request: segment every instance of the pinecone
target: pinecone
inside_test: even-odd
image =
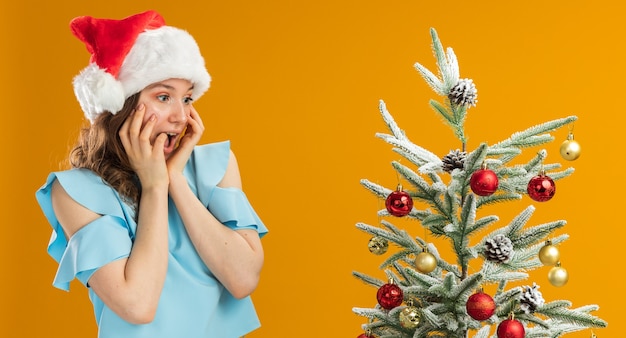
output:
[[[534,312],[538,307],[544,304],[544,300],[540,291],[538,291],[539,286],[534,283],[532,287],[526,286],[523,287],[523,292],[520,297],[520,308],[527,314]]]
[[[484,253],[488,260],[503,263],[508,261],[513,251],[513,246],[511,240],[507,237],[501,234],[498,234],[492,238],[487,240],[485,244],[485,248]]]
[[[457,105],[467,105],[476,106],[477,100],[477,90],[471,79],[460,79],[458,83],[452,87],[448,96],[451,102]]]
[[[464,168],[464,164],[466,157],[467,152],[463,152],[458,149],[456,150],[451,150],[447,155],[442,158],[443,165],[442,167],[444,171],[449,173],[458,168],[462,170]]]

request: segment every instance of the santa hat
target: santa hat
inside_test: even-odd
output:
[[[186,79],[193,83],[192,99],[197,99],[209,88],[211,79],[205,67],[204,60],[193,37],[184,30],[165,25],[164,19],[156,11],[148,11],[119,20],[100,19],[87,16],[77,17],[71,21],[70,26],[72,33],[85,44],[88,51],[91,55],[90,64],[73,79],[74,92],[86,117],[93,122],[98,115],[106,111],[115,114],[121,110],[127,98],[141,91],[150,84],[172,78]]]

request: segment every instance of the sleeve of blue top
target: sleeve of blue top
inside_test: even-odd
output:
[[[217,186],[224,176],[228,165],[230,154],[230,141],[201,145],[195,148],[186,172],[192,179],[192,187],[200,200],[217,219],[225,225],[234,230],[249,229],[256,229],[261,237],[269,232],[249,202],[245,194],[241,189],[233,188],[222,188]]]
[[[234,230],[243,229],[256,229],[260,236],[264,235],[269,232],[250,204],[245,194],[242,190],[235,188],[224,188],[216,187],[213,191],[209,200],[208,207],[212,214],[225,225]]]
[[[126,222],[129,216],[123,210],[121,201],[116,192],[91,171],[83,169],[73,169],[67,171],[50,174],[46,183],[36,193],[37,199],[53,229],[51,238],[48,247],[48,252],[59,264],[56,276],[53,282],[53,286],[67,291],[72,280],[76,278],[86,285],[92,274],[100,267],[120,258],[126,257],[131,253],[133,228]],[[74,201],[102,216],[77,231],[71,238],[67,240],[53,210],[51,200],[51,187],[56,179]]]
[[[128,231],[122,219],[108,215],[104,215],[85,226],[78,231],[69,239],[68,244],[62,257],[53,284],[55,287],[66,290],[69,290],[69,284],[75,277],[86,286],[90,278],[97,269],[109,263],[118,259],[128,257],[132,246],[132,242],[128,234]]]

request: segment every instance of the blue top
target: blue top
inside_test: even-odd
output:
[[[155,318],[151,323],[138,325],[126,322],[118,316],[89,288],[89,295],[93,305],[100,338],[166,338],[177,337],[194,338],[223,337],[239,337],[257,328],[260,324],[250,297],[235,299],[213,275],[196,252],[172,200],[169,199],[169,246],[168,269]],[[120,195],[92,171],[83,168],[50,173],[46,182],[36,193],[36,198],[53,229],[47,252],[59,263],[53,286],[68,291],[70,283],[75,277],[86,286],[89,279],[97,269],[115,260],[129,256],[135,236],[136,226],[133,209],[121,199]],[[218,220],[231,229],[256,229],[261,237],[268,231],[240,189],[216,187],[225,174],[230,154],[230,143],[226,141],[196,147],[183,171],[189,185],[199,199]],[[56,178],[71,197],[80,204],[102,216],[82,228],[67,240],[53,210],[51,200],[51,187]]]

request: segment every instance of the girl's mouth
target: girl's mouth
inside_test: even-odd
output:
[[[175,133],[168,133],[170,132],[166,133],[167,137],[167,138],[164,144],[164,149],[166,152],[170,152],[173,151],[176,145],[177,138],[179,134]]]

